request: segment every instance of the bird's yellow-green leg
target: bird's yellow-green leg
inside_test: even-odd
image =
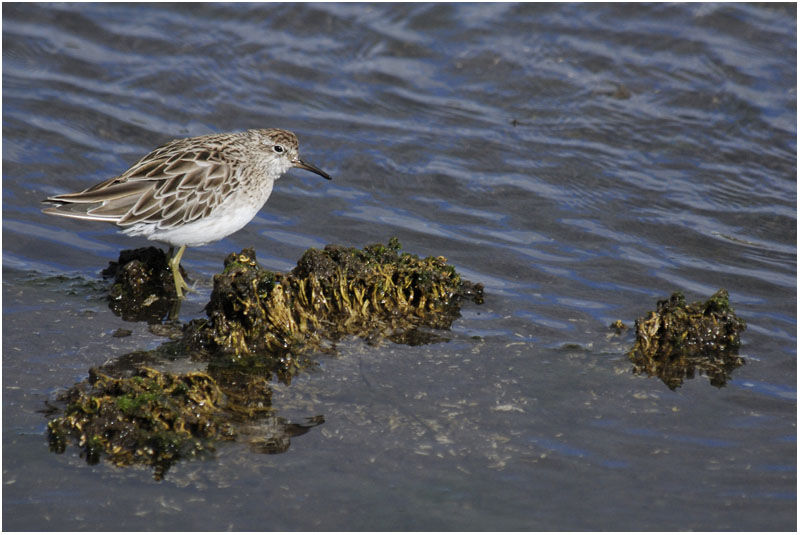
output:
[[[172,255],[174,247],[170,247],[169,254],[170,258],[168,264],[172,272],[178,299],[179,298],[183,298],[184,291],[189,291],[190,289],[180,273],[180,260],[186,248],[186,245],[182,245],[174,256]]]

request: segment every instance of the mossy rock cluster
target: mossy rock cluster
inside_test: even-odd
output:
[[[265,270],[258,265],[252,248],[227,257],[224,271],[214,277],[214,287],[206,309],[208,320],[193,322],[187,331],[187,341],[238,362],[280,359],[289,369],[296,364],[296,356],[320,348],[325,341],[337,340],[346,335],[356,335],[372,340],[387,338],[396,341],[422,328],[446,330],[459,315],[459,301],[465,297],[481,302],[482,287],[463,280],[443,257],[420,258],[415,255],[401,252],[397,240],[391,240],[388,246],[377,244],[360,249],[329,245],[322,249],[308,249],[291,272],[284,274]]]
[[[198,372],[178,375],[160,372],[149,367],[141,367],[133,376],[119,378],[111,377],[93,369],[88,380],[70,389],[63,398],[67,405],[64,415],[49,422],[48,426],[51,449],[57,452],[63,452],[69,439],[75,440],[90,464],[95,464],[104,453],[112,463],[120,466],[140,464],[156,467],[156,478],[160,479],[172,463],[181,458],[191,458],[212,451],[214,442],[234,438],[232,423],[222,418],[226,401],[225,395],[215,381],[207,374]]]
[[[95,463],[104,454],[116,465],[153,465],[156,479],[162,478],[171,464],[182,458],[192,458],[213,451],[215,442],[234,439],[253,422],[270,423],[268,435],[248,439],[255,450],[272,454],[287,450],[290,439],[323,422],[322,417],[314,417],[304,424],[289,423],[272,412],[270,383],[273,377],[288,383],[294,375],[315,364],[310,355],[346,335],[359,335],[374,341],[386,338],[401,342],[422,329],[445,330],[459,315],[459,300],[468,298],[480,303],[483,287],[464,281],[442,257],[421,258],[401,251],[396,239],[386,245],[367,246],[363,250],[330,245],[321,250],[309,249],[290,273],[275,273],[259,267],[252,248],[227,256],[223,272],[215,276],[206,319],[195,319],[184,326],[181,339],[166,343],[155,350],[124,355],[100,369],[91,370],[87,380],[72,387],[60,398],[66,406],[63,416],[51,420],[48,426],[51,448],[62,453],[69,441],[77,442],[88,462]],[[174,304],[174,284],[163,252],[151,248],[123,252],[112,273],[116,278],[109,301],[134,308],[121,313],[125,318],[144,312],[147,321],[162,310],[156,304]],[[205,367],[203,372],[176,374],[156,370],[157,363],[187,357]]]
[[[657,302],[657,309],[636,320],[636,343],[628,355],[634,366],[634,372],[659,377],[671,390],[679,387],[685,379],[693,378],[697,370],[709,378],[711,384],[718,387],[724,386],[734,369],[744,364],[744,359],[739,356],[740,334],[746,327],[746,323],[733,312],[726,289],[721,289],[704,302],[700,301],[687,304],[682,293],[676,291],[670,298]]]

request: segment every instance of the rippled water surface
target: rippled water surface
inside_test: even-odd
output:
[[[76,5],[4,4],[3,13],[3,528],[16,530],[87,529],[275,530],[358,529],[508,530],[595,529],[795,530],[796,519],[796,7],[775,4],[573,5],[458,4]],[[107,309],[100,271],[123,250],[148,244],[116,233],[112,226],[52,218],[39,212],[41,198],[78,190],[119,173],[153,147],[174,138],[272,125],[297,132],[303,156],[335,176],[332,182],[295,170],[279,181],[266,207],[246,228],[222,241],[186,252],[183,263],[198,286],[180,312],[183,320],[199,317],[225,254],[252,245],[268,269],[289,270],[305,249],[335,243],[359,247],[397,236],[409,253],[445,256],[466,278],[486,285],[484,305],[467,304],[445,342],[413,347],[346,340],[334,356],[319,356],[320,369],[274,389],[275,412],[291,422],[322,414],[326,423],[293,440],[286,454],[260,455],[241,442],[222,444],[213,459],[179,463],[158,483],[146,469],[87,464],[73,447],[60,456],[47,451],[45,402],[87,376],[88,368],[163,342],[142,324],[124,322]],[[630,329],[615,336],[607,326],[619,318],[629,325],[676,289],[697,301],[719,289],[727,288],[737,312],[748,324],[741,343],[745,363],[721,389],[699,375],[672,392],[659,379],[633,375],[626,354],[634,339]],[[110,336],[120,327],[134,332],[124,339]]]

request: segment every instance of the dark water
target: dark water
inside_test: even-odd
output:
[[[796,524],[796,10],[795,5],[598,5],[430,4],[67,5],[3,4],[3,528],[7,529],[472,530],[616,529],[621,530],[795,530]],[[251,245],[269,269],[288,270],[307,247],[336,243],[358,247],[397,236],[410,253],[445,256],[466,278],[486,284],[486,304],[466,306],[447,343],[413,347],[346,341],[335,357],[320,357],[320,369],[275,390],[276,413],[292,421],[323,414],[326,423],[297,438],[283,455],[256,454],[244,443],[223,444],[213,460],[180,463],[157,483],[149,470],[85,464],[74,448],[59,456],[47,449],[45,402],[84,377],[90,367],[162,342],[142,324],[125,323],[106,308],[100,270],[123,249],[147,245],[104,225],[60,220],[40,214],[39,201],[47,195],[78,190],[122,171],[152,147],[175,137],[274,125],[298,132],[304,156],[335,176],[332,183],[296,170],[280,181],[267,206],[245,229],[220,242],[188,251],[183,262],[199,286],[181,312],[184,320],[199,316],[225,254]],[[746,363],[721,390],[698,376],[672,392],[660,380],[633,375],[626,354],[634,335],[612,336],[607,325],[619,318],[629,324],[676,289],[696,301],[723,287],[748,325],[741,342]],[[110,336],[119,327],[134,331],[127,339]]]

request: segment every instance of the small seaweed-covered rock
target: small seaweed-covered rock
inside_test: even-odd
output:
[[[231,424],[219,417],[226,397],[208,374],[198,372],[178,375],[160,372],[148,367],[141,367],[138,372],[129,377],[114,378],[92,369],[88,381],[72,387],[63,398],[67,405],[64,415],[50,421],[48,427],[51,449],[62,453],[70,439],[77,441],[89,463],[95,464],[104,453],[113,463],[121,466],[136,464],[150,465],[156,468],[155,476],[158,480],[177,459],[194,457],[213,450],[213,441],[234,438]]]
[[[696,369],[709,377],[711,384],[718,387],[724,386],[734,369],[744,364],[744,359],[739,356],[740,334],[746,327],[745,322],[736,315],[730,305],[727,290],[721,289],[704,302],[697,302],[687,305],[682,293],[676,292],[668,299],[657,302],[657,311],[652,311],[646,316],[636,320],[636,343],[628,355],[634,366],[634,373],[658,376],[671,390],[679,387],[685,378],[693,378]]]
[[[117,262],[112,262],[103,272],[104,277],[114,277],[114,282],[108,297],[110,310],[127,321],[146,321],[150,323],[158,322],[170,314],[174,308],[177,297],[174,283],[166,254],[156,246],[122,251]]]
[[[133,366],[134,370],[122,369],[115,365],[92,369],[88,379],[70,388],[59,400],[65,404],[64,414],[47,423],[51,451],[63,453],[70,442],[77,443],[88,463],[94,464],[105,458],[118,466],[141,465],[154,467],[154,478],[160,481],[172,465],[180,460],[195,458],[213,453],[217,442],[242,438],[258,452],[279,453],[288,450],[292,438],[303,434],[313,427],[324,423],[323,416],[316,416],[303,423],[294,423],[275,414],[271,404],[270,374],[261,370],[209,367],[208,373],[194,372],[178,374],[159,371],[142,363],[153,360],[157,351],[133,353],[128,360]]]

